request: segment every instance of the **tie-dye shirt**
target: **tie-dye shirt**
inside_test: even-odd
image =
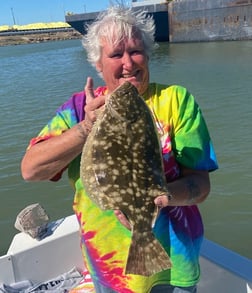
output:
[[[80,155],[67,166],[69,179],[75,191],[73,207],[80,224],[81,238],[81,245],[85,263],[92,277],[104,285],[118,292],[128,293],[133,292],[149,292],[154,285],[163,284],[168,284],[185,287],[194,285],[199,281],[200,272],[198,260],[200,248],[203,236],[203,227],[201,217],[197,206],[165,207],[161,212],[153,229],[155,235],[160,241],[172,260],[172,268],[148,277],[138,275],[124,274],[124,269],[131,238],[131,232],[122,225],[111,210],[102,211],[94,204],[84,192],[79,172],[80,166]],[[200,110],[192,95],[185,88],[178,86],[168,86],[152,83],[143,97],[152,112],[158,128],[162,149],[165,173],[168,182],[174,180],[180,176],[179,164],[194,169],[211,171],[217,169],[217,163],[214,151],[204,119]],[[55,117],[49,122],[36,138],[32,139],[30,146],[38,142],[60,134],[84,119],[85,93],[81,92],[75,94],[57,110]],[[106,87],[100,87],[95,90],[95,96],[106,94]],[[58,180],[62,174],[58,174],[51,180]]]

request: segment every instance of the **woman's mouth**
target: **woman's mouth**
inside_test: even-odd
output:
[[[121,77],[125,79],[132,79],[132,78],[136,79],[138,74],[139,74],[139,71],[136,72],[129,74],[130,73],[126,74],[122,74]]]

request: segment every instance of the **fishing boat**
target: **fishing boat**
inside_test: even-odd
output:
[[[75,215],[71,215],[67,217],[53,222],[48,225],[49,235],[41,240],[35,239],[23,232],[17,233],[14,237],[6,254],[0,257],[0,283],[10,285],[21,282],[30,281],[33,283],[42,283],[57,277],[69,271],[74,267],[81,271],[85,270],[82,260],[81,252],[79,242],[79,227]],[[200,259],[201,269],[201,279],[198,286],[198,293],[252,293],[252,261],[209,240],[204,239],[202,247]]]
[[[132,10],[144,10],[153,17],[156,27],[155,39],[159,42],[168,41],[172,43],[181,42],[219,41],[252,40],[252,0],[223,0],[213,1],[191,0],[144,0],[136,1],[131,1]],[[95,19],[99,12],[93,12],[91,13],[84,13],[76,14],[68,13],[65,17],[65,21],[71,26],[82,34],[86,34],[85,25],[91,23]]]

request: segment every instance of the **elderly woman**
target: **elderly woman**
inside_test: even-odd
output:
[[[200,273],[198,258],[203,235],[203,225],[197,205],[205,200],[210,191],[209,172],[218,168],[215,155],[206,125],[201,112],[193,97],[185,88],[176,85],[168,86],[150,82],[148,64],[151,51],[155,47],[154,36],[155,27],[152,19],[147,17],[144,12],[134,12],[129,8],[113,6],[99,16],[97,20],[89,26],[87,34],[82,42],[87,51],[88,59],[102,77],[106,85],[94,89],[92,78],[88,78],[84,91],[75,94],[57,110],[56,114],[42,130],[37,137],[32,139],[22,162],[22,174],[25,180],[59,180],[64,170],[68,169],[68,175],[75,190],[75,194],[73,207],[80,224],[82,250],[85,263],[92,277],[96,292],[195,292]],[[80,156],[83,146],[96,118],[95,110],[104,104],[105,97],[126,81],[132,83],[138,90],[153,114],[158,130],[161,143],[165,174],[171,196],[160,195],[154,201],[157,206],[161,207],[161,211],[153,229],[154,234],[166,250],[172,261],[172,268],[164,270],[149,277],[124,273],[125,264],[131,235],[126,217],[119,211],[102,211],[92,202],[84,191],[80,176]]]

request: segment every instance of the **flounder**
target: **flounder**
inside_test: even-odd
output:
[[[152,232],[152,224],[157,212],[154,202],[154,198],[161,194],[168,194],[167,190],[163,167],[161,150],[157,132],[150,110],[144,101],[139,95],[137,90],[131,83],[126,82],[115,90],[106,100],[103,111],[99,113],[85,144],[82,152],[80,172],[83,185],[89,197],[103,210],[120,210],[126,215],[131,225],[132,237],[126,266],[125,273],[149,276],[171,267],[171,262],[167,253]]]

